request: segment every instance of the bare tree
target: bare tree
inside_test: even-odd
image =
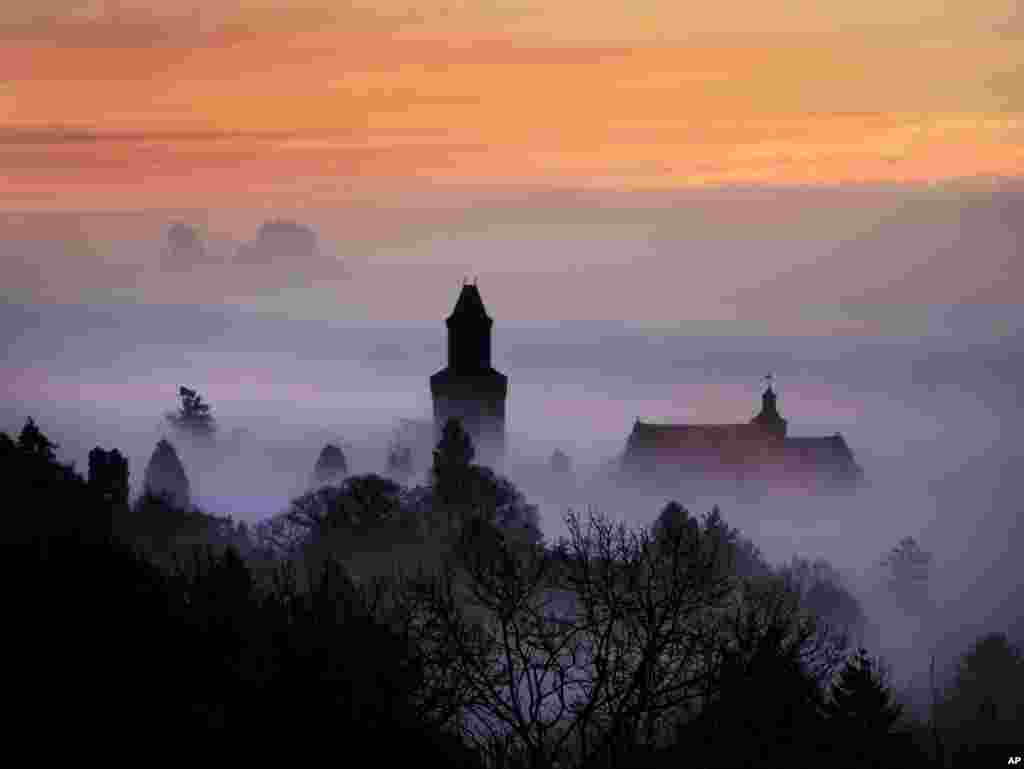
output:
[[[705,691],[708,615],[725,610],[736,585],[728,553],[732,534],[716,515],[708,515],[696,529],[678,528],[665,533],[657,546],[648,531],[632,532],[592,512],[585,526],[573,512],[567,518],[571,537],[560,558],[536,549],[514,550],[493,526],[465,526],[453,555],[438,578],[420,576],[402,583],[392,614],[424,654],[423,664],[433,688],[427,686],[421,703],[431,716],[480,745],[508,742],[535,768],[572,754],[580,762],[607,760],[614,764],[629,748],[657,741],[678,709],[700,698]]]

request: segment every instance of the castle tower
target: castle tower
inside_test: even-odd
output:
[[[446,320],[448,340],[448,366],[429,378],[433,403],[435,435],[438,436],[447,418],[458,417],[474,442],[478,457],[483,461],[492,460],[503,454],[505,446],[505,405],[508,388],[507,377],[491,367],[491,329],[494,321],[488,316],[476,284],[464,284],[452,313]]]
[[[750,422],[760,425],[766,432],[781,439],[785,438],[787,429],[787,420],[783,419],[777,410],[777,397],[772,387],[771,382],[772,377],[770,375],[766,377],[768,385],[762,396],[762,409]]]

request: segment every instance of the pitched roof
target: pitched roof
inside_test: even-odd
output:
[[[761,426],[756,423],[722,424],[657,424],[645,423],[637,420],[629,440],[636,449],[662,450],[712,448],[735,442],[762,441],[769,437]]]
[[[854,462],[853,454],[841,435],[837,433],[831,436],[819,437],[798,437],[786,438],[784,442],[784,450],[787,455],[807,464],[822,464],[833,465]]]
[[[724,470],[728,468],[745,468],[744,472],[759,466],[763,468],[773,467],[782,472],[810,473],[815,474],[841,472],[860,477],[860,471],[847,444],[841,436],[781,438],[757,423],[704,425],[668,424],[664,425],[645,423],[637,420],[627,442],[625,461],[635,467],[673,465],[677,462],[684,462],[694,471],[705,464],[709,470]]]
[[[480,294],[476,284],[464,284],[462,288],[452,313],[447,320],[466,317],[489,319]]]

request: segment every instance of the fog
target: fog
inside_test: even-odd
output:
[[[797,556],[825,558],[850,578],[883,631],[879,644],[905,682],[926,669],[932,651],[944,666],[983,630],[1001,631],[1023,640],[1024,461],[1019,451],[1024,355],[1020,337],[987,338],[978,328],[917,339],[719,337],[640,332],[615,323],[577,323],[550,328],[514,326],[498,321],[493,334],[494,366],[509,376],[508,423],[509,459],[503,469],[541,509],[543,533],[549,542],[565,535],[564,510],[590,506],[633,525],[650,525],[670,495],[611,488],[591,479],[622,450],[635,418],[681,422],[740,422],[756,413],[764,374],[775,374],[780,408],[792,435],[844,435],[869,483],[852,497],[826,498],[777,492],[751,503],[682,489],[674,496],[694,513],[719,505],[727,522],[756,544],[772,564]],[[445,365],[444,322],[407,328],[358,326],[295,320],[231,309],[128,305],[102,307],[7,305],[0,310],[5,356],[0,373],[4,394],[0,430],[16,434],[29,416],[59,445],[58,457],[84,471],[91,447],[118,448],[129,458],[134,494],[157,439],[171,434],[162,415],[176,408],[179,385],[196,388],[212,406],[219,427],[218,448],[204,453],[176,442],[198,505],[207,511],[253,522],[280,511],[304,489],[318,452],[328,440],[343,446],[352,473],[384,472],[387,440],[400,419],[430,419],[429,375]],[[872,596],[873,564],[904,536],[912,536],[937,560],[933,588],[938,617],[922,622],[896,613]],[[573,461],[573,480],[557,481],[545,468],[554,448],[562,448]],[[424,481],[429,456],[419,455],[414,480]]]

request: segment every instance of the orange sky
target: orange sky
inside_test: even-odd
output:
[[[6,297],[53,301],[242,301],[326,316],[435,318],[437,296],[466,274],[500,275],[501,287],[487,291],[503,317],[629,317],[674,322],[684,306],[692,318],[773,317],[788,328],[825,331],[848,324],[844,308],[1008,301],[1020,287],[1017,249],[1024,171],[1024,20],[1017,0],[741,0],[726,5],[664,0],[425,0],[273,0],[156,2],[152,0],[37,0],[0,8],[0,215]],[[239,266],[231,256],[269,217],[288,216],[316,230],[326,253],[317,263]],[[208,240],[206,281],[161,271],[158,255],[172,214]],[[48,212],[155,212],[150,217],[48,219]],[[381,307],[397,279],[418,271],[397,307]],[[677,198],[735,190],[729,206]],[[908,189],[907,197],[884,192],[858,197],[857,189]],[[769,197],[748,206],[741,191],[763,190]],[[579,303],[568,309],[562,299],[571,283]],[[792,304],[813,295],[819,312]],[[617,308],[624,290],[639,297]],[[871,308],[854,325],[880,316]],[[771,190],[796,190],[784,201]]]
[[[695,3],[469,2],[456,3],[307,3],[299,9],[264,3],[205,3],[200,14],[178,4],[97,2],[71,13],[80,3],[46,0],[53,14],[0,11],[5,81],[0,87],[0,203],[15,208],[161,206],[244,198],[247,204],[274,205],[380,195],[438,184],[498,187],[503,185],[622,190],[741,184],[828,184],[882,181],[922,182],[972,176],[1020,177],[1024,171],[1024,28],[1012,0],[884,3],[819,3],[812,12],[790,0],[730,5],[728,14]]]

